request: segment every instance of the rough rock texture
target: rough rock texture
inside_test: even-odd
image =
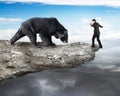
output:
[[[77,65],[82,64],[89,61],[94,59],[95,55],[95,51],[96,51],[100,48],[91,48],[89,44],[77,42],[77,43],[68,44],[64,45],[58,45],[55,47],[46,47],[42,46],[41,48],[34,48],[29,44],[31,43],[24,42],[20,42],[15,45],[16,46],[11,46],[7,40],[1,40],[0,43],[0,81],[11,78],[16,77],[23,74],[30,72],[40,71],[41,70],[47,68],[59,68],[72,67]]]

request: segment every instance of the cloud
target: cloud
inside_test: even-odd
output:
[[[81,22],[86,23],[90,22],[91,21],[87,18],[83,18],[82,17]]]
[[[19,22],[23,20],[19,18],[8,18],[0,17],[0,23],[8,22],[6,23],[11,22]]]
[[[16,2],[29,3],[35,2],[36,3],[42,3],[49,4],[64,5],[103,5],[112,6],[117,7],[115,6],[120,6],[120,0],[68,0],[70,1],[66,0],[0,0],[1,1],[8,3]]]
[[[0,40],[10,40],[14,35],[17,31],[19,29],[15,29],[9,28],[7,29],[0,29],[0,35],[1,33],[0,38]],[[22,38],[18,41],[28,41],[29,42],[30,41],[29,38],[25,37]]]
[[[0,38],[2,40],[9,40],[17,30],[15,29],[0,29],[0,35],[1,33]]]

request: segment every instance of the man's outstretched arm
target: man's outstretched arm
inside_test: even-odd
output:
[[[99,24],[99,27],[103,28],[103,26]]]

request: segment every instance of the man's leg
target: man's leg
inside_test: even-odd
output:
[[[99,37],[101,36],[97,36],[97,40],[100,48],[104,48],[103,47],[101,43],[100,38]]]
[[[95,36],[96,38],[95,33],[92,38],[92,46],[90,47],[95,47]]]

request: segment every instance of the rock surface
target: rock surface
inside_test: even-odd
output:
[[[19,76],[20,75],[22,75],[26,73],[39,71],[48,68],[58,68],[73,67],[77,65],[82,64],[89,61],[94,59],[95,55],[95,50],[96,52],[99,48],[98,47],[93,49],[94,48],[91,48],[89,44],[79,42],[70,44],[62,45],[58,45],[55,47],[46,47],[42,46],[41,48],[35,48],[31,47],[30,43],[26,42],[18,42],[15,46],[11,46],[7,40],[0,40],[0,81],[1,81]]]

